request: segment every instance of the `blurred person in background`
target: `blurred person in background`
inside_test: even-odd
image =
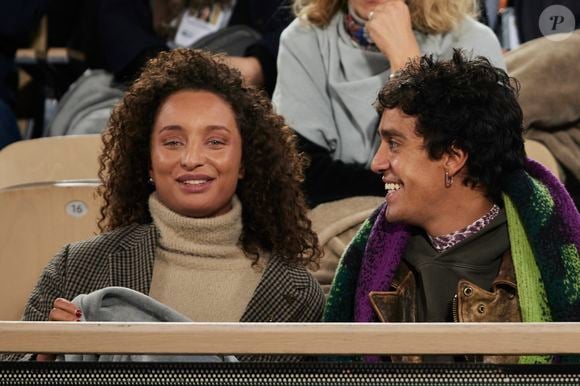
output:
[[[223,45],[225,52],[234,51],[236,55],[227,57],[230,64],[239,69],[249,84],[265,88],[271,95],[276,77],[276,60],[281,32],[292,20],[290,6],[283,0],[121,0],[85,0],[81,18],[79,38],[74,44],[86,53],[89,67],[104,69],[115,75],[116,81],[125,83],[135,78],[144,63],[159,52],[181,46],[190,47],[209,35],[216,34],[229,27],[244,26],[254,31],[255,37],[253,41],[245,42],[241,52],[234,46],[238,40],[235,31],[232,35],[233,46],[227,44]],[[227,33],[219,38],[227,42]]]
[[[0,149],[9,144],[20,139],[21,135],[16,122],[15,110],[18,85],[18,72],[14,60],[17,49],[28,45],[41,17],[47,12],[49,0],[23,0],[21,1],[4,1],[0,7]]]

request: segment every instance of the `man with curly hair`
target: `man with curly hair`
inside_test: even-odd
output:
[[[376,106],[381,118],[378,128],[381,143],[372,163],[372,169],[380,175],[386,191],[385,201],[363,225],[342,257],[326,306],[325,320],[336,322],[356,321],[361,322],[571,322],[580,320],[580,216],[568,193],[558,179],[540,164],[526,158],[522,133],[522,112],[516,98],[517,87],[506,73],[481,56],[470,61],[457,49],[450,61],[436,61],[430,55],[410,62],[399,75],[387,83],[379,94]],[[541,356],[527,357],[486,356],[482,358],[459,358],[459,360],[482,360],[486,362],[548,362],[554,358]],[[407,361],[434,360],[453,360],[458,358],[399,357],[392,359]]]
[[[177,49],[160,54],[149,62],[115,109],[103,137],[104,149],[100,158],[101,195],[104,201],[99,224],[103,233],[92,239],[65,246],[45,269],[26,306],[23,321],[75,321],[81,318],[82,310],[69,300],[79,295],[112,286],[125,287],[148,295],[179,312],[193,321],[220,322],[315,322],[321,319],[325,299],[320,287],[304,266],[315,264],[320,256],[317,238],[306,215],[307,208],[300,188],[304,160],[296,150],[295,138],[281,116],[274,114],[268,99],[256,89],[244,85],[239,73],[225,64],[222,57],[190,49]],[[51,360],[55,355],[39,354],[37,360]]]

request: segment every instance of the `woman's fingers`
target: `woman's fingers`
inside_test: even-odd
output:
[[[49,321],[76,321],[80,319],[76,316],[76,314],[71,313],[61,310],[62,309],[53,308],[50,313],[49,316]]]
[[[49,315],[49,321],[79,321],[82,314],[81,310],[73,303],[65,299],[57,298],[53,303],[53,308]]]
[[[49,314],[49,321],[79,321],[82,314],[81,310],[73,303],[65,299],[61,298],[57,298],[53,303],[53,307]],[[51,353],[41,354],[40,353],[36,355],[36,361],[54,361],[56,358],[56,354],[49,354]]]
[[[409,9],[407,5],[404,1],[400,0],[391,0],[384,3],[378,5],[369,13],[368,18],[369,21],[375,20],[379,18],[383,21],[389,21],[397,23],[395,27],[402,25],[410,24],[410,16]],[[391,25],[385,25],[385,27],[391,27]]]
[[[407,61],[410,58],[420,55],[420,51],[412,29],[412,23],[408,6],[403,0],[390,0],[375,7],[366,26],[368,33],[381,52],[389,59],[392,69],[395,70],[403,66]]]
[[[36,357],[36,361],[42,362],[49,361],[53,361],[56,359],[56,355],[54,354],[37,354]]]

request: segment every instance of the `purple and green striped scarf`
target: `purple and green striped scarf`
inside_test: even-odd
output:
[[[513,256],[523,320],[529,322],[553,321],[560,322],[580,321],[580,215],[568,193],[560,182],[541,164],[528,159],[524,170],[520,170],[510,173],[502,182],[512,254],[516,243],[524,245],[517,252],[523,254],[530,250],[532,256]],[[341,257],[327,302],[324,315],[324,322],[372,322],[377,321],[367,294],[371,291],[387,291],[403,256],[410,234],[408,226],[397,223],[388,223],[384,216],[387,205],[383,204],[365,221]],[[527,272],[535,270],[539,273],[534,281],[534,275]],[[528,276],[533,279],[525,281]]]

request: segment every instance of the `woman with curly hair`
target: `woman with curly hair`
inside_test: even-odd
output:
[[[379,118],[371,105],[382,85],[412,58],[428,53],[440,58],[451,58],[453,48],[462,48],[488,58],[496,67],[505,67],[499,42],[491,29],[473,19],[477,12],[477,0],[294,0],[294,10],[298,17],[285,29],[281,37],[278,61],[278,75],[273,101],[277,110],[298,134],[300,149],[309,155],[312,161],[306,170],[304,187],[309,203],[313,205],[352,196],[371,195],[382,195],[382,185],[376,181],[370,168],[372,155],[378,147],[380,140],[375,133]]]
[[[99,224],[104,233],[90,240],[67,245],[46,267],[26,306],[24,320],[75,321],[82,317],[81,309],[69,300],[78,295],[111,286],[126,287],[150,296],[194,321],[215,322],[315,322],[321,319],[324,297],[320,287],[304,267],[316,263],[320,254],[317,238],[306,215],[306,207],[300,188],[304,159],[296,152],[294,136],[281,117],[273,113],[270,102],[258,91],[243,85],[239,72],[228,67],[221,57],[195,50],[178,49],[162,53],[150,61],[115,109],[103,137],[104,149],[100,159],[101,194],[104,200]],[[37,359],[51,359],[40,354]]]

